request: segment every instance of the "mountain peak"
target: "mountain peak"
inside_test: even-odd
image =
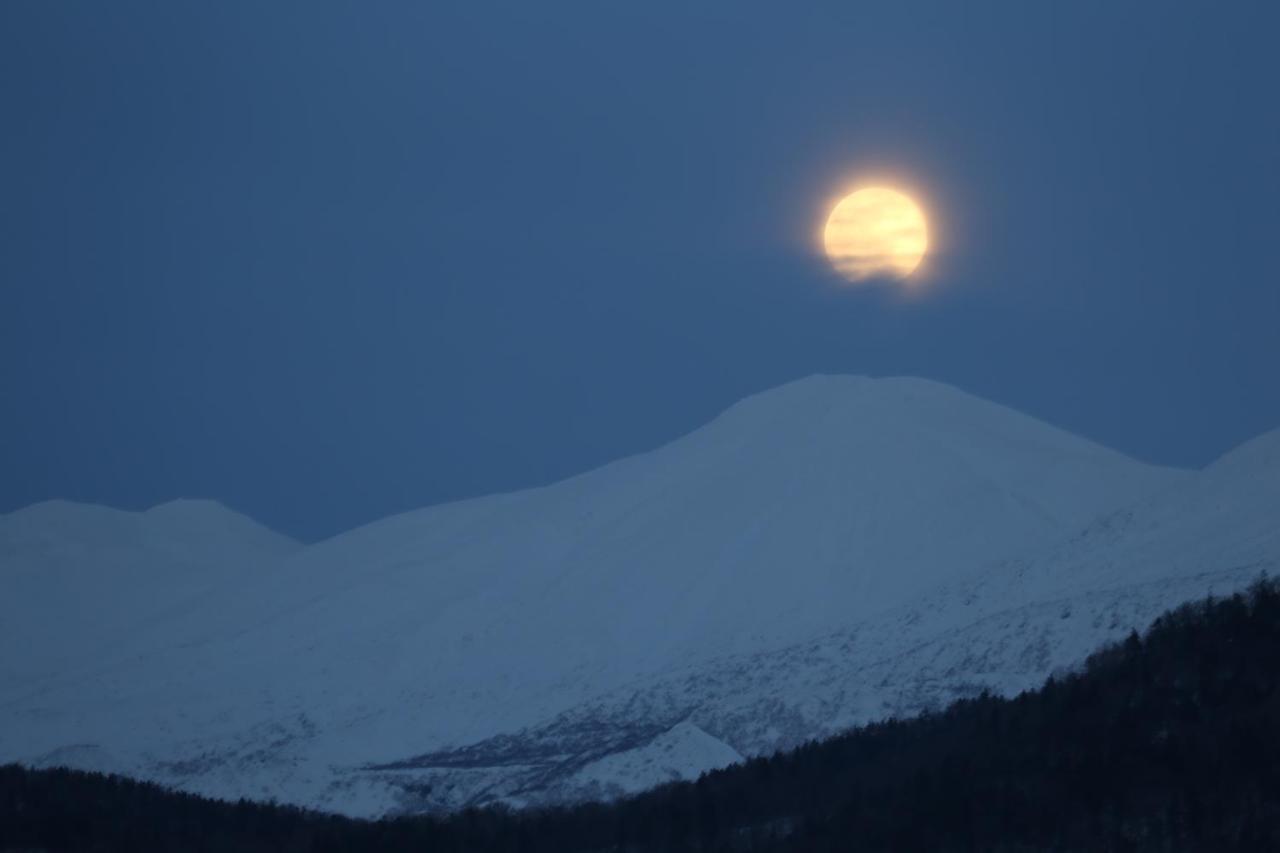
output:
[[[253,524],[216,503],[184,500],[135,514],[92,508],[136,527],[168,531],[164,540],[142,539],[148,550],[71,547],[24,552],[32,568],[6,579],[18,617],[0,624],[0,680],[27,689],[51,670],[70,673],[59,687],[40,693],[38,715],[10,701],[0,729],[0,755],[44,755],[69,744],[96,743],[142,762],[212,755],[224,763],[180,780],[236,796],[266,777],[291,801],[350,808],[350,786],[325,788],[347,769],[464,749],[496,763],[455,790],[447,768],[421,765],[444,803],[470,797],[468,785],[511,784],[510,745],[542,725],[550,754],[570,755],[576,742],[600,757],[600,733],[630,732],[573,784],[588,786],[627,774],[642,781],[755,754],[855,714],[878,715],[989,679],[989,660],[1007,677],[1071,661],[1052,634],[1086,623],[1096,633],[1126,617],[1095,609],[1077,621],[1053,598],[1034,623],[1050,634],[1028,635],[1025,612],[1000,615],[1047,590],[1136,582],[1144,567],[1221,551],[1221,540],[1200,533],[1257,505],[1238,541],[1254,544],[1257,517],[1270,526],[1272,503],[1242,500],[1225,486],[1206,500],[1194,474],[1145,465],[995,403],[922,378],[815,375],[746,398],[700,429],[658,448],[544,487],[403,513],[264,564],[204,544],[217,532]],[[1144,547],[1153,530],[1181,535],[1173,549],[1123,551],[1114,562],[1096,549],[1127,535]],[[1187,485],[1143,515],[1132,508],[1185,478]],[[760,727],[746,722],[744,699],[773,709]],[[971,636],[946,633],[968,625],[990,640],[971,657]],[[110,668],[97,665],[106,637],[120,637]],[[1232,565],[1255,565],[1261,547],[1233,553]],[[387,804],[396,784],[382,781],[368,802]],[[163,731],[200,734],[175,745],[155,742]],[[905,665],[920,677],[891,686],[888,677]],[[667,763],[667,748],[695,759],[690,766]],[[73,715],[85,706],[107,710],[101,717]],[[1268,452],[1270,439],[1241,453]]]
[[[1260,470],[1275,471],[1280,470],[1280,429],[1273,429],[1244,442],[1226,453],[1209,466],[1210,470],[1227,468],[1250,467]]]
[[[857,399],[867,402],[891,403],[921,395],[935,395],[939,397],[971,397],[963,391],[936,381],[906,376],[875,377],[858,374],[840,374],[814,373],[750,395],[731,407],[805,403],[814,404],[829,403],[833,401]]]
[[[94,503],[55,499],[35,503],[0,516],[0,540],[14,546],[20,543],[55,542],[63,546],[76,543],[86,546],[121,546],[130,543],[177,541],[185,548],[198,543],[248,546],[278,553],[298,547],[297,543],[214,500],[202,499],[177,499],[162,503],[143,511],[130,511]]]
[[[751,446],[756,452],[771,442],[787,446],[821,441],[830,453],[846,457],[853,452],[862,455],[861,466],[900,467],[906,473],[927,447],[960,459],[979,472],[990,472],[1008,462],[1032,466],[1078,464],[1124,468],[1134,466],[1174,479],[1181,473],[1139,464],[1118,452],[1052,426],[1023,413],[939,382],[919,378],[816,374],[752,395],[733,405],[705,427],[674,443],[712,444],[727,448]]]

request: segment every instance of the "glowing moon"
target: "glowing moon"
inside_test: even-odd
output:
[[[906,278],[918,267],[928,248],[927,224],[921,208],[908,196],[895,190],[882,187],[870,187],[858,190],[843,198],[830,213],[823,232],[823,243],[826,254],[837,271],[853,283],[879,277]]]

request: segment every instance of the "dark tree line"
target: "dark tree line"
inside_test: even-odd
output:
[[[836,738],[659,789],[621,802],[523,813],[478,809],[445,818],[411,818],[365,822],[258,803],[212,801],[113,776],[0,766],[0,850],[97,851],[432,851],[470,853],[489,851],[844,851],[1131,851],[1280,850],[1280,586],[1262,580],[1246,594],[1184,606],[1163,616],[1144,634],[1095,653],[1081,671],[1009,700],[983,696],[921,718],[872,724]]]

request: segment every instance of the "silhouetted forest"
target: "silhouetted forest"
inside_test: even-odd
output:
[[[262,804],[214,802],[115,777],[61,770],[35,771],[0,766],[0,850],[99,851],[550,851],[1058,851],[1280,851],[1280,586],[1262,580],[1246,594],[1184,606],[1161,617],[1146,633],[1095,653],[1080,671],[1013,699],[977,698],[918,719],[877,723],[833,739],[656,790],[622,802],[526,813],[479,809],[453,816],[364,822]]]

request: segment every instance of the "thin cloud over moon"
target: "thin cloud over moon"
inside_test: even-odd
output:
[[[916,270],[928,249],[928,228],[922,209],[909,197],[895,190],[883,187],[868,187],[851,193],[838,202],[829,215],[823,233],[824,250],[837,272],[850,281],[857,283],[880,277],[905,279]]]

